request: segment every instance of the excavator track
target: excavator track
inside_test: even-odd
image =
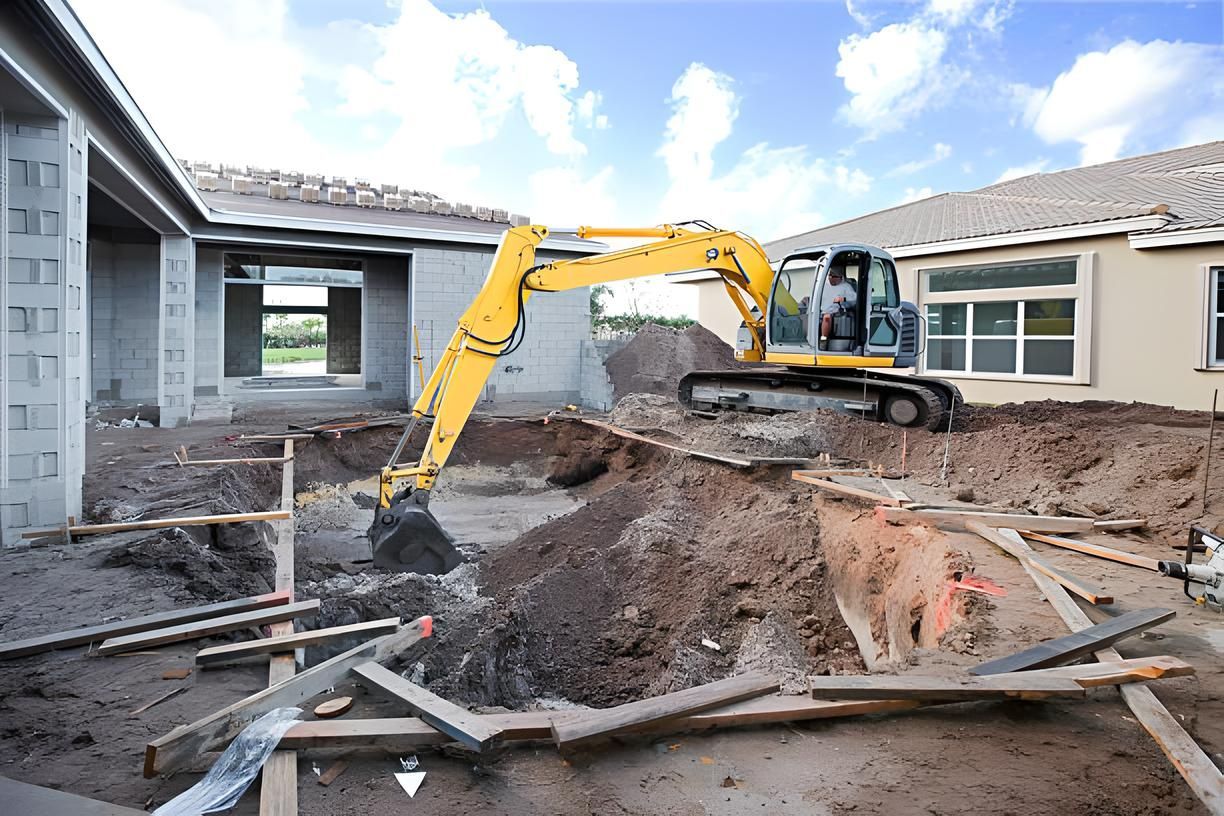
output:
[[[945,429],[963,400],[956,386],[944,380],[857,369],[793,369],[782,367],[754,367],[737,370],[691,372],[680,381],[678,395],[680,402],[691,409],[713,411],[733,410],[762,413],[777,413],[828,409],[870,420],[889,422],[904,427],[926,427],[932,430]]]

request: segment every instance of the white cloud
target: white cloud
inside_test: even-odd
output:
[[[897,205],[902,205],[929,198],[934,194],[931,186],[925,186],[920,188],[906,187],[904,196],[897,203]]]
[[[242,0],[73,0],[73,5],[171,151],[179,157],[283,167],[392,181],[474,203],[514,206],[514,202],[484,202],[478,185],[482,167],[474,160],[457,158],[456,150],[497,140],[517,114],[548,152],[572,164],[584,155],[583,131],[608,127],[598,91],[580,91],[578,66],[555,47],[517,42],[485,11],[448,16],[424,0],[404,0],[394,20],[378,27],[343,19],[311,30],[295,27],[287,0],[253,3]],[[165,31],[190,32],[167,38]]]
[[[285,0],[250,3],[237,1],[200,3],[136,0],[118,5],[102,0],[73,0],[73,7],[167,146],[176,156],[264,164],[303,164],[318,153],[300,117],[310,108],[303,90],[310,60],[286,39],[287,7]]]
[[[926,157],[906,162],[889,171],[886,175],[890,177],[914,174],[945,160],[950,157],[953,151],[950,145],[938,141],[933,147],[931,153]]]
[[[624,223],[617,199],[611,191],[610,184],[614,176],[614,169],[609,165],[588,178],[571,167],[551,167],[530,174],[527,185],[529,194],[528,211],[535,223],[569,227],[582,225],[613,226]]]
[[[853,34],[839,44],[839,61],[835,70],[852,98],[838,111],[843,120],[872,134],[902,128],[908,119],[920,112],[950,85],[954,84],[955,76],[941,64],[948,44],[947,34],[916,20],[891,24],[866,36]]]
[[[993,183],[997,184],[1002,182],[1043,172],[1050,163],[1049,159],[1041,158],[1023,165],[1009,167],[1003,171],[1000,175]]]
[[[511,111],[521,108],[531,129],[543,139],[548,150],[559,156],[576,156],[585,153],[586,147],[574,134],[577,106],[593,116],[596,96],[576,104],[573,94],[579,83],[578,66],[562,52],[547,45],[526,45],[516,40],[484,10],[448,16],[425,0],[404,0],[397,19],[388,25],[366,27],[374,34],[381,53],[370,68],[349,65],[341,80],[348,97],[341,112],[359,115],[386,113],[402,118],[400,140],[405,147],[424,140],[435,141],[440,135],[453,145],[475,145],[496,137]]]
[[[729,138],[740,107],[732,78],[695,62],[675,82],[670,100],[673,107],[658,154],[664,161],[671,184],[659,207],[659,220],[683,220],[703,218],[720,227],[744,230],[762,241],[810,229],[824,220],[816,205],[831,189],[843,192],[839,199],[867,192],[873,180],[862,170],[811,158],[804,146],[775,148],[760,142],[743,151],[725,173],[715,173],[714,150]]]
[[[957,26],[963,24],[975,9],[978,0],[929,0],[928,10],[932,15],[951,26]]]
[[[1073,140],[1081,145],[1081,163],[1088,164],[1112,160],[1129,151],[1165,148],[1191,143],[1211,133],[1220,139],[1222,119],[1217,113],[1187,121],[1186,111],[1217,111],[1224,107],[1224,46],[1157,40],[1142,44],[1129,39],[1108,50],[1081,54],[1070,68],[1058,76],[1038,102],[1035,96],[1027,111],[1035,133],[1050,145]]]
[[[857,24],[864,28],[869,28],[873,25],[874,17],[861,10],[861,6],[857,6],[854,0],[845,0],[845,7],[848,14]]]

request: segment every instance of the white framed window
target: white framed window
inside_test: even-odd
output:
[[[920,371],[949,377],[1085,384],[1090,381],[1091,293],[1093,253],[1072,256],[919,270],[919,301],[927,321],[927,340]]]
[[[1199,362],[1199,368],[1224,370],[1224,266],[1212,265],[1203,265],[1203,271],[1206,290],[1204,299],[1205,313],[1202,351]]]

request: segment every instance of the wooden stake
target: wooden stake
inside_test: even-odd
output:
[[[1202,503],[1202,513],[1205,515],[1207,511],[1210,467],[1212,449],[1214,437],[1214,425],[1216,417],[1216,410],[1218,395],[1218,388],[1213,390],[1213,398],[1211,414],[1209,426],[1209,437],[1207,442],[1206,455],[1206,459],[1204,471],[1204,489]]]
[[[297,754],[291,751],[274,751],[263,767],[260,794],[260,816],[296,816],[298,802],[297,779]],[[277,590],[289,592],[291,600],[294,594],[295,553],[294,548],[295,524],[292,514],[294,507],[294,441],[288,438],[284,443],[282,481],[281,509],[289,513],[288,517],[275,525],[277,534],[274,550],[276,565],[275,585]],[[276,654],[269,659],[269,688],[296,675],[295,653],[291,650],[286,653]],[[273,639],[292,636],[294,628],[292,620],[270,626],[270,633]]]

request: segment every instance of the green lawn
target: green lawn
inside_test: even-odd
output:
[[[305,361],[322,360],[326,359],[326,347],[314,347],[310,348],[263,349],[263,364],[281,364]]]

